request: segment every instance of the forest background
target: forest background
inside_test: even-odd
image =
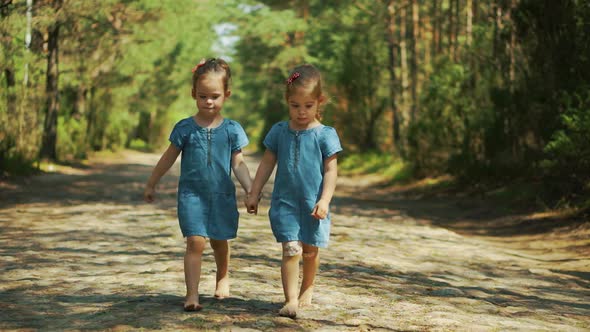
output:
[[[43,169],[45,163],[77,162],[98,151],[129,148],[150,151],[161,151],[175,122],[196,112],[190,93],[191,68],[203,57],[221,57],[229,61],[233,73],[232,96],[224,109],[224,115],[242,122],[253,143],[249,150],[260,149],[260,141],[273,123],[288,118],[283,93],[287,70],[300,63],[314,63],[323,72],[329,101],[325,108],[324,123],[336,127],[344,145],[342,169],[349,172],[379,172],[394,182],[425,178],[443,178],[472,187],[511,184],[513,190],[549,208],[575,206],[587,211],[590,201],[590,1],[584,0],[336,0],[247,1],[181,0],[116,0],[93,1],[71,0],[0,0],[0,176],[30,173]]]

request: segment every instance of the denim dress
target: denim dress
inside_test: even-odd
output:
[[[181,173],[178,185],[178,202],[177,211],[180,227],[184,237],[197,235],[218,240],[234,239],[237,235],[239,213],[237,209],[236,194],[236,189],[231,176],[231,154],[240,150],[248,144],[248,139],[242,127],[235,121],[226,119],[216,128],[201,128],[191,116],[178,122],[170,135],[169,141],[182,151],[181,164]]]
[[[342,149],[338,136],[334,128],[322,125],[306,130],[296,131],[289,128],[288,122],[284,121],[274,125],[265,138],[263,143],[267,149],[274,153],[277,159],[277,169],[269,214],[272,231],[277,242],[296,241],[301,241],[306,244],[319,247],[327,247],[330,233],[330,214],[324,219],[318,220],[311,216],[312,209],[320,198],[323,188],[324,160],[343,150]]]

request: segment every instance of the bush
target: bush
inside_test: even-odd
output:
[[[366,152],[364,153],[346,154],[339,161],[339,172],[350,175],[369,174],[381,174],[384,178],[394,182],[402,182],[411,179],[413,175],[411,165],[403,161],[402,159],[386,153],[372,152]]]
[[[129,148],[135,150],[146,152],[152,151],[150,147],[144,140],[136,138],[137,139],[132,139],[130,143],[129,144]]]
[[[77,119],[72,117],[67,119],[63,116],[58,117],[58,124],[57,143],[56,147],[58,159],[63,160],[67,160],[82,159],[86,157],[87,146],[86,143],[86,130],[87,126],[84,118]]]
[[[554,133],[551,140],[546,146],[544,150],[548,157],[541,164],[541,168],[551,177],[568,181],[571,190],[577,191],[588,190],[588,186],[590,178],[590,90],[570,94],[566,93],[563,94],[565,109],[560,118],[561,120],[562,128]]]

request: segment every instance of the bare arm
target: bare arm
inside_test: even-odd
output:
[[[247,195],[250,191],[252,186],[252,180],[247,165],[244,160],[242,151],[240,150],[233,153],[232,156],[232,169],[236,177],[243,188]]]
[[[320,199],[314,207],[311,214],[317,219],[323,219],[327,217],[329,205],[333,197],[334,192],[336,187],[337,173],[337,154],[335,154],[324,161],[324,172],[322,193]]]
[[[154,201],[155,195],[155,187],[161,178],[170,168],[173,165],[181,151],[174,144],[170,144],[166,151],[165,151],[156,165],[153,170],[144,190],[144,200],[150,203]]]
[[[258,201],[264,186],[268,180],[276,164],[277,159],[274,153],[267,149],[264,154],[262,158],[261,162],[257,170],[246,205],[249,213],[257,214],[257,209]]]

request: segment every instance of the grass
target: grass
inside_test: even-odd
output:
[[[411,180],[413,177],[412,169],[409,164],[392,155],[375,152],[367,152],[369,153],[349,154],[344,156],[342,161],[339,161],[339,172],[345,175],[355,175],[376,174],[380,174],[388,181],[393,183],[398,182],[402,183]]]
[[[379,177],[379,186],[398,186],[403,191],[427,196],[442,195],[469,197],[480,197],[501,206],[511,209],[534,209],[540,211],[555,211],[564,210],[590,211],[590,195],[581,195],[577,197],[563,197],[562,193],[556,193],[545,181],[523,177],[503,179],[480,177],[476,178],[460,179],[450,175],[440,175],[422,178],[416,178],[412,165],[398,157],[388,153],[370,152],[356,153],[343,155],[339,162],[339,173],[346,176],[352,176],[375,175]],[[586,191],[590,192],[590,183]]]
[[[129,150],[130,149],[142,152],[152,152],[154,149],[154,147],[150,145],[143,140],[139,139],[134,139],[130,142],[129,146]]]
[[[0,156],[0,177],[7,176],[27,176],[39,173],[40,169],[36,166],[34,161],[26,160],[20,157],[14,157]]]

